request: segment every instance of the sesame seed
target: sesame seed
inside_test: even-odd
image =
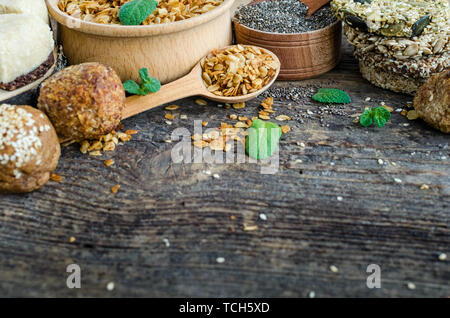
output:
[[[314,291],[310,291],[308,295],[309,298],[315,298],[315,292]]]
[[[394,178],[394,181],[397,183],[402,183],[402,180],[398,178]]]
[[[339,201],[343,201],[343,197],[341,196],[337,196],[337,200]]]
[[[204,170],[203,173],[207,175],[211,175],[211,171],[209,170]]]
[[[166,247],[170,247],[170,243],[168,239],[167,238],[163,238],[163,241],[166,246]]]
[[[223,257],[218,257],[217,259],[216,257],[216,262],[220,264],[224,263],[225,262],[225,258]]]
[[[416,289],[416,285],[414,283],[410,282],[408,282],[407,285],[408,289],[412,290]]]
[[[337,267],[334,265],[332,265],[328,268],[330,268],[331,272],[336,273],[339,271]]]
[[[263,213],[262,212],[259,216],[261,220],[266,221],[267,220],[267,216]]]
[[[109,282],[106,287],[107,290],[109,291],[113,291],[115,287],[115,286],[114,282]]]
[[[440,261],[445,261],[447,259],[447,255],[445,253],[441,253],[438,258]]]
[[[218,174],[213,174],[213,178],[218,179],[220,179],[220,175]]]
[[[429,190],[429,186],[425,184],[422,184],[420,187],[421,190]]]
[[[378,164],[383,165],[384,161],[382,159],[378,159]]]
[[[69,241],[70,243],[74,243],[76,240],[76,238],[72,236],[69,238]]]

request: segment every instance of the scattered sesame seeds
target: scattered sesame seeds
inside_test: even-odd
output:
[[[113,291],[115,287],[115,286],[114,282],[110,282],[106,285],[106,289],[109,291]]]
[[[225,258],[223,257],[217,257],[216,260],[217,263],[221,264],[225,262]]]
[[[266,214],[263,213],[262,212],[259,216],[261,220],[266,221],[267,219],[267,218]]]
[[[366,97],[365,100],[365,102],[368,102],[372,99],[370,97]]]
[[[337,267],[335,265],[331,265],[329,268],[331,272],[336,273],[339,271]]]
[[[407,285],[408,289],[412,290],[416,289],[416,285],[414,283],[410,282],[408,282]]]
[[[439,260],[441,261],[445,261],[447,258],[447,254],[443,253],[441,253],[438,257]]]
[[[213,178],[218,179],[220,179],[220,175],[218,174],[213,174]]]
[[[398,178],[394,178],[394,180],[395,182],[400,184],[401,182],[402,184],[402,180]]]
[[[385,162],[381,159],[378,159],[378,164],[383,165],[384,163]]]
[[[343,201],[343,197],[341,196],[337,196],[337,200],[339,201]]]
[[[429,186],[425,184],[422,184],[420,187],[421,190],[429,190]]]

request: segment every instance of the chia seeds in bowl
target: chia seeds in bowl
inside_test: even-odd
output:
[[[308,7],[299,0],[267,0],[258,3],[242,6],[236,12],[234,18],[237,22],[249,28],[265,32],[274,33],[290,34],[311,32],[322,29],[336,22],[337,19],[332,12],[329,5],[323,7],[317,11],[310,17],[306,17],[308,9]]]

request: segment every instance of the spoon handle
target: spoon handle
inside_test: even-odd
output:
[[[313,15],[316,11],[331,1],[332,0],[302,0],[303,3],[308,6],[308,12],[307,17],[309,17]]]
[[[163,85],[158,92],[149,94],[144,96],[135,95],[127,98],[125,108],[122,115],[122,119],[125,119],[162,105],[169,102],[196,95],[199,95],[204,89],[203,84],[199,82],[198,75],[194,72],[192,72],[187,75],[173,82]]]

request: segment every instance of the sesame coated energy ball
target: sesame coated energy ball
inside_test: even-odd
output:
[[[50,174],[57,166],[60,155],[60,147],[57,135],[52,125],[47,117],[40,111],[29,106],[16,106],[5,104],[0,105],[0,193],[20,193],[29,192],[38,189],[48,181]]]
[[[54,125],[59,137],[80,141],[88,139],[96,139],[112,131],[119,125],[125,104],[125,92],[119,77],[113,69],[98,63],[86,63],[78,65],[74,65],[60,71],[45,81],[42,85],[38,102],[38,108],[46,113]]]

